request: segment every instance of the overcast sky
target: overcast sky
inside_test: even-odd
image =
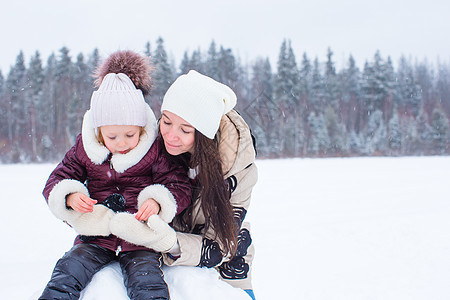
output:
[[[44,63],[51,52],[57,53],[64,46],[69,47],[73,61],[80,52],[87,55],[97,47],[103,57],[118,49],[129,49],[142,52],[148,40],[154,49],[156,39],[160,36],[164,39],[166,49],[178,65],[185,50],[191,51],[199,48],[206,52],[212,40],[239,55],[243,62],[250,62],[258,56],[269,57],[274,71],[279,50],[283,39],[290,39],[298,62],[305,51],[311,59],[316,57],[325,62],[327,49],[331,47],[338,67],[346,62],[351,53],[361,68],[365,60],[371,60],[376,50],[380,50],[382,57],[390,56],[395,63],[402,54],[421,61],[426,57],[429,62],[450,62],[450,0],[370,0],[275,0],[271,1],[257,0],[163,0],[159,1],[147,0],[38,0],[9,0],[2,3],[0,17],[1,44],[0,51],[0,69],[5,77],[20,50],[24,52],[27,64],[35,51],[39,50]]]

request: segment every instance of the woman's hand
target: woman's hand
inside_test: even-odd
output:
[[[73,193],[66,196],[66,206],[69,207],[78,212],[85,213],[91,212],[93,211],[93,207],[97,202],[97,200],[92,199],[82,193],[76,192],[77,193]]]
[[[158,214],[160,210],[160,205],[153,198],[149,198],[143,203],[136,214],[135,218],[140,221],[147,221],[150,216]]]

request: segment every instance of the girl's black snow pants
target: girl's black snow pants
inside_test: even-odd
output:
[[[39,299],[42,300],[65,299],[79,299],[81,291],[86,287],[96,272],[111,262],[118,260],[121,267],[127,292],[130,299],[169,299],[169,294],[167,285],[164,280],[161,268],[161,254],[156,252],[143,250],[125,252],[119,253],[117,257],[115,252],[93,244],[83,243],[75,246],[62,257],[56,264],[50,280]]]

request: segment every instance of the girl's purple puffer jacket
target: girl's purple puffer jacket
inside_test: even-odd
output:
[[[130,152],[124,155],[110,154],[104,154],[99,158],[94,158],[90,143],[94,140],[83,138],[81,133],[77,138],[75,144],[66,154],[64,158],[50,175],[44,189],[43,194],[50,206],[49,197],[52,197],[52,191],[57,184],[60,195],[65,195],[56,201],[65,201],[65,196],[76,191],[70,189],[74,180],[87,187],[89,197],[98,201],[96,205],[100,205],[109,196],[113,194],[120,194],[126,199],[125,212],[136,213],[138,209],[138,203],[137,199],[140,192],[147,187],[154,185],[164,185],[176,200],[176,210],[177,214],[184,210],[189,204],[191,200],[191,187],[186,172],[182,166],[176,164],[165,151],[162,139],[158,136],[146,153],[141,149],[142,154],[135,158],[135,153]],[[89,242],[114,251],[129,251],[148,248],[131,244],[112,235],[104,237],[89,238]],[[83,242],[78,235],[74,244]],[[131,154],[128,158],[124,156]],[[70,184],[65,185],[66,181]]]

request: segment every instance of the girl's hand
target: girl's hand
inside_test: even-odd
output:
[[[150,216],[153,215],[158,214],[160,210],[160,205],[153,198],[149,198],[143,203],[136,214],[135,218],[140,221],[147,221]]]
[[[92,199],[82,193],[77,192],[75,193],[69,194],[66,198],[66,205],[71,208],[78,212],[85,213],[94,211],[93,210],[93,205],[97,203],[97,200]]]

